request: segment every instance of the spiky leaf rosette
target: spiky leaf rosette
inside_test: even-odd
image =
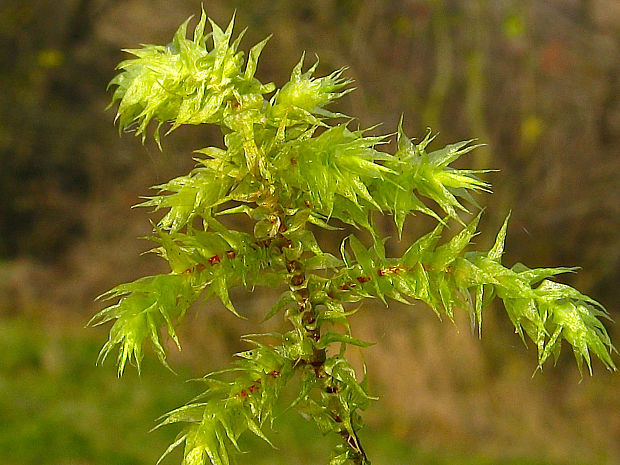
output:
[[[237,285],[251,291],[258,285],[280,289],[280,296],[264,318],[282,313],[291,328],[285,332],[244,337],[254,348],[239,354],[235,368],[204,377],[205,392],[192,402],[168,414],[161,424],[182,423],[186,425],[168,451],[184,444],[184,465],[232,464],[242,435],[246,430],[268,441],[264,427],[274,419],[281,392],[292,378],[299,379],[299,392],[289,407],[312,419],[323,432],[339,436],[330,464],[370,464],[358,437],[362,412],[370,402],[365,373],[361,382],[345,356],[348,346],[366,347],[370,344],[351,335],[348,304],[368,298],[413,303],[418,300],[451,319],[456,309],[465,309],[480,331],[484,309],[496,296],[502,301],[518,334],[536,343],[540,368],[551,355],[557,358],[563,340],[572,346],[580,371],[584,361],[591,371],[591,353],[613,370],[613,346],[601,320],[609,315],[599,303],[570,287],[550,280],[556,274],[571,272],[574,268],[529,268],[519,264],[509,268],[501,263],[507,220],[489,251],[468,251],[481,215],[466,224],[460,216],[476,205],[471,193],[489,190],[489,185],[477,177],[484,172],[452,168],[451,164],[476,147],[470,140],[430,151],[431,133],[416,144],[398,127],[396,153],[380,150],[389,137],[351,129],[343,116],[328,109],[329,104],[348,92],[342,70],[315,78],[318,62],[304,72],[304,57],[295,65],[288,82],[278,89],[255,78],[258,58],[266,40],[252,47],[246,61],[239,47],[241,36],[233,40],[233,20],[224,31],[203,14],[191,39],[186,38],[187,21],[181,26],[168,46],[148,45],[130,52],[136,57],[119,64],[120,73],[112,80],[114,102],[119,101],[117,119],[121,130],[134,128],[144,140],[150,122],[158,126],[153,135],[159,144],[159,127],[168,124],[170,131],[183,124],[217,124],[223,129],[223,146],[198,149],[197,168],[155,188],[159,191],[140,205],[166,211],[154,227],[155,252],[170,264],[170,272],[118,286],[102,296],[113,302],[93,318],[93,323],[115,322],[100,356],[102,360],[117,346],[119,375],[130,361],[140,366],[147,340],[166,364],[164,329],[180,349],[176,328],[195,300],[215,295],[228,310],[239,315],[228,294]],[[415,241],[401,257],[386,257],[384,243],[373,219],[376,214],[391,214],[400,238],[406,219],[418,212],[436,219],[438,227]],[[339,229],[345,223],[354,227],[342,244],[340,258],[323,251],[309,226]],[[251,234],[225,226],[226,215],[246,215],[254,226]],[[450,221],[463,228],[441,246],[442,232]],[[370,246],[364,244],[360,229],[370,233]],[[213,32],[204,33],[208,21]]]

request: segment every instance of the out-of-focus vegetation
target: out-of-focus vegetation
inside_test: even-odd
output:
[[[2,376],[0,380],[0,465],[58,465],[62,464],[123,465],[154,465],[176,434],[173,430],[159,429],[149,432],[148,428],[155,425],[155,418],[164,410],[169,410],[202,391],[199,383],[179,383],[178,377],[155,363],[145,363],[143,377],[131,373],[118,380],[112,366],[96,371],[91,364],[99,349],[99,340],[85,333],[80,326],[65,321],[63,326],[47,324],[38,319],[16,318],[2,321],[0,347],[3,358]],[[570,462],[550,462],[534,457],[500,458],[443,447],[418,447],[382,430],[367,430],[363,432],[364,442],[380,463],[408,465],[414,463],[433,465],[545,465]],[[313,423],[297,416],[276,421],[272,438],[282,450],[275,450],[256,439],[241,444],[245,450],[252,450],[252,464],[267,465],[275,462],[308,465],[320,462],[329,452],[329,445],[320,436]],[[181,454],[175,453],[164,463],[179,463]],[[316,443],[317,447],[307,448],[310,442]],[[185,366],[184,375],[193,371]]]
[[[134,238],[149,233],[144,213],[127,211],[152,186],[193,165],[187,147],[211,143],[209,128],[180,129],[174,141],[164,141],[168,155],[162,156],[154,145],[143,146],[133,137],[119,138],[111,123],[114,113],[104,111],[110,96],[104,91],[124,48],[165,41],[184,18],[201,10],[199,0],[80,0],[38,1],[4,0],[0,12],[0,382],[0,463],[152,463],[173,431],[145,434],[157,414],[192,396],[176,390],[173,376],[147,364],[142,380],[112,378],[113,366],[92,367],[105,333],[78,329],[94,311],[93,297],[113,285],[157,270],[161,263],[134,253],[147,247]],[[488,176],[496,191],[483,230],[496,230],[509,205],[514,209],[506,253],[534,266],[579,265],[584,269],[566,281],[601,301],[617,319],[620,275],[620,6],[616,0],[488,0],[310,1],[256,0],[251,2],[215,0],[204,3],[209,16],[224,24],[237,9],[238,25],[249,25],[247,44],[274,33],[258,72],[262,81],[284,82],[302,50],[320,55],[325,70],[347,66],[358,90],[342,100],[342,112],[359,115],[361,128],[381,122],[389,132],[404,113],[406,133],[423,135],[427,125],[440,132],[440,143],[476,135],[488,148],[464,163],[501,169],[501,177]],[[498,327],[501,341],[471,336],[464,321],[457,328],[437,323],[429,310],[393,309],[396,323],[386,327],[380,312],[369,308],[357,320],[356,334],[377,342],[366,361],[382,406],[370,420],[370,450],[386,449],[384,463],[527,463],[620,464],[620,380],[595,366],[595,378],[582,381],[566,355],[555,368],[529,379],[536,362],[504,322],[489,315],[484,325]],[[221,355],[242,347],[237,338],[244,330],[216,308],[197,317],[185,339],[194,338],[176,362],[197,375],[228,363]],[[282,428],[282,438],[306,438],[311,429],[301,424]],[[236,295],[240,309],[256,304]],[[204,338],[206,327],[218,329],[216,338]],[[125,406],[131,417],[118,417],[118,405]],[[609,328],[616,343],[620,336],[617,325]],[[199,365],[208,355],[210,367]]]

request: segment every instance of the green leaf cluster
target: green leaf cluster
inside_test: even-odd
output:
[[[611,369],[616,369],[611,354],[615,350],[600,319],[609,317],[602,305],[572,288],[548,279],[574,268],[528,268],[520,264],[508,268],[501,263],[508,219],[489,251],[469,251],[482,213],[466,224],[462,217],[478,207],[471,194],[491,189],[477,171],[453,168],[450,164],[477,147],[469,140],[430,151],[431,133],[416,144],[398,126],[396,153],[380,150],[389,138],[350,128],[350,118],[327,109],[330,103],[349,92],[342,70],[315,78],[318,62],[304,72],[304,57],[295,65],[288,82],[279,89],[254,77],[265,40],[250,49],[246,61],[239,47],[242,34],[233,40],[233,20],[224,31],[210,21],[212,32],[204,33],[207,20],[204,11],[191,39],[186,38],[188,21],[181,26],[168,46],[148,45],[130,52],[136,57],[119,64],[120,73],[112,80],[114,102],[119,101],[117,119],[121,130],[133,129],[144,138],[150,122],[156,125],[154,136],[159,144],[159,128],[168,124],[169,132],[183,124],[216,124],[222,128],[224,146],[197,149],[196,169],[159,186],[141,205],[166,212],[153,228],[154,251],[169,263],[171,272],[120,285],[102,296],[113,302],[93,318],[94,323],[114,322],[100,358],[104,359],[118,345],[119,375],[130,361],[140,365],[147,340],[165,364],[164,330],[180,349],[176,329],[193,302],[215,295],[227,309],[239,316],[228,294],[237,285],[251,291],[258,285],[282,290],[279,299],[265,314],[266,319],[282,313],[290,328],[282,334],[253,335],[243,338],[253,349],[240,353],[233,369],[205,376],[205,394],[168,414],[159,426],[182,422],[185,427],[167,452],[184,444],[184,465],[233,464],[240,437],[246,430],[269,442],[263,429],[274,420],[282,392],[293,378],[300,384],[296,397],[284,412],[295,410],[314,421],[322,432],[339,436],[330,464],[370,464],[357,434],[362,425],[360,413],[371,403],[365,374],[358,376],[346,357],[346,347],[371,345],[353,336],[349,324],[351,304],[369,298],[412,304],[420,300],[440,315],[453,319],[456,309],[465,309],[480,332],[484,309],[496,296],[502,301],[518,334],[535,342],[540,368],[551,355],[558,358],[563,340],[572,346],[580,371],[584,361],[591,372],[591,353]],[[377,214],[391,215],[400,238],[407,218],[418,213],[435,218],[438,226],[412,244],[401,257],[386,257],[384,242],[373,221]],[[340,258],[324,251],[312,232],[311,224],[328,230],[341,228],[346,223],[355,231],[342,242]],[[225,225],[228,215],[245,215],[253,225],[253,232],[241,232]],[[443,231],[450,222],[461,225],[460,231],[444,242]]]

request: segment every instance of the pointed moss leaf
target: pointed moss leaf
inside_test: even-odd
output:
[[[173,241],[171,236],[155,226],[158,237],[154,239],[161,243],[162,247],[162,255],[168,262],[173,272],[178,274],[182,273],[191,268],[195,264],[189,256],[187,252],[181,248],[178,244]]]
[[[441,311],[441,307],[439,302],[432,291],[429,275],[421,263],[417,263],[411,271],[411,281],[413,293],[408,295],[421,300],[431,307],[439,317]]]
[[[374,270],[374,262],[372,256],[355,235],[351,235],[348,237],[350,246],[354,254],[356,260],[361,266],[363,271],[368,274],[373,274]]]
[[[324,229],[332,231],[342,230],[342,228],[336,227],[331,225],[318,216],[314,215],[310,215],[308,219],[309,222]]]
[[[292,217],[286,219],[285,223],[287,227],[286,233],[290,236],[290,234],[301,229],[305,227],[306,222],[308,222],[311,211],[310,209],[302,209],[294,214]]]
[[[237,440],[238,433],[235,431],[240,429],[237,422],[233,422],[231,418],[232,415],[220,415],[219,421],[225,433],[227,438],[233,446],[237,452],[242,452]],[[222,447],[226,447],[224,440],[220,438],[220,443]]]
[[[311,252],[316,255],[319,255],[323,253],[323,251],[317,242],[316,238],[312,232],[308,230],[304,230],[295,235],[296,242],[297,240],[299,245],[300,244],[303,251],[307,251]]]
[[[344,265],[344,262],[336,257],[328,253],[324,253],[322,254],[313,256],[303,261],[306,270],[314,270],[333,269],[338,268]]]
[[[200,403],[196,404],[192,404],[177,408],[166,415],[164,420],[152,429],[157,429],[168,424],[180,422],[195,423],[199,423],[202,419],[204,415],[204,408],[207,403]]]
[[[260,54],[267,43],[270,40],[271,36],[269,36],[262,41],[252,47],[248,55],[248,60],[246,66],[244,75],[245,79],[253,79],[257,66]]]
[[[337,453],[341,451],[338,448],[338,452],[334,453],[330,460],[329,465],[347,465],[353,463],[354,458],[351,452],[347,451],[345,452]]]
[[[338,430],[339,424],[334,421],[327,408],[311,398],[309,397],[297,406],[297,409],[305,418],[312,419],[321,433],[324,435]]]
[[[433,134],[430,128],[427,128],[427,131],[423,140],[413,146],[413,154],[425,154],[427,146],[437,137],[437,134]]]
[[[534,341],[538,341],[540,330],[544,331],[543,324],[544,323],[539,314],[534,300],[525,298],[507,298],[503,300],[509,317],[515,327],[515,329],[525,344],[525,333]]]
[[[214,426],[212,422],[208,422],[200,425],[200,434],[199,441],[203,454],[206,453],[206,454],[213,465],[227,465],[226,459],[221,456],[227,452],[221,450]]]
[[[217,212],[217,216],[229,215],[242,213],[247,215],[251,217],[254,210],[250,207],[247,205],[243,204],[241,205],[240,205],[223,210],[221,210]]]
[[[518,274],[511,270],[481,254],[472,254],[467,257],[476,266],[481,269],[486,273],[494,277],[496,284],[493,288],[500,298],[504,299],[509,298],[526,298],[530,299],[536,297],[535,292],[527,282],[519,278]]]
[[[510,269],[516,272],[521,279],[532,285],[536,284],[545,279],[560,274],[571,273],[577,271],[578,267],[567,267],[545,268],[539,268],[531,269],[519,263],[518,263]]]
[[[482,268],[480,268],[465,258],[457,257],[453,262],[453,273],[456,281],[461,288],[467,288],[487,284],[496,284],[498,283],[493,274],[486,271]]]
[[[322,303],[326,308],[326,310],[320,312],[317,316],[317,322],[322,323],[324,322],[341,323],[348,331],[349,327],[348,317],[358,312],[360,307],[354,309],[348,312],[345,311],[342,303],[332,301],[332,300],[328,300]]]
[[[159,324],[156,322],[152,313],[147,312],[145,316],[148,328],[149,335],[149,339],[154,350],[159,360],[166,368],[171,369],[168,364],[166,360],[166,352],[163,346],[160,341],[161,337],[159,333]]]
[[[506,217],[502,226],[498,233],[494,244],[487,254],[488,258],[497,262],[501,262],[501,258],[503,253],[508,224],[511,214],[509,213]]]
[[[220,300],[224,306],[236,316],[240,318],[244,318],[236,310],[230,299],[228,291],[228,287],[225,280],[220,278],[216,278],[211,284],[209,291],[216,295]]]
[[[449,189],[453,189],[452,193],[456,196],[464,199],[474,206],[478,207],[478,205],[467,189],[474,191],[479,190],[491,192],[489,184],[475,177],[474,172],[470,170],[457,170],[448,168],[435,174],[435,178],[445,187]]]
[[[289,405],[286,410],[287,410],[297,407],[301,403],[307,401],[312,390],[317,386],[318,382],[317,378],[313,376],[304,376],[298,393],[296,397]]]
[[[350,224],[358,228],[363,228],[369,231],[375,235],[374,229],[370,224],[367,211],[356,203],[347,198],[340,196],[335,197],[335,198],[332,216],[348,224]]]
[[[328,332],[321,336],[321,337],[317,343],[317,347],[321,349],[328,347],[331,344],[337,342],[354,345],[361,347],[368,347],[375,344],[358,339],[346,334],[337,333],[333,332]]]
[[[476,233],[476,229],[482,214],[480,214],[469,223],[463,230],[456,235],[447,243],[437,248],[431,260],[431,263],[440,269],[444,268],[451,263],[462,253]]]
[[[186,441],[187,435],[183,432],[181,432],[175,439],[173,443],[169,445],[169,446],[160,457],[156,463],[156,465],[158,465],[178,447],[184,442]]]
[[[273,448],[277,448],[273,444],[265,435],[262,431],[257,423],[246,413],[245,418],[248,429],[255,435],[263,440]]]
[[[480,146],[481,145],[469,145],[473,140],[463,141],[453,144],[447,145],[445,148],[431,152],[428,155],[431,164],[438,167],[444,167],[459,158],[460,156],[469,152]]]
[[[581,293],[575,289],[567,285],[548,280],[544,280],[536,290],[536,293],[545,299],[554,299],[552,300],[567,298],[573,299],[586,302],[600,308],[605,316],[607,314],[602,305],[593,299]]]
[[[282,294],[278,300],[264,318],[263,321],[267,321],[291,304],[296,303],[293,294],[289,291],[287,291]]]
[[[454,322],[454,310],[457,299],[455,295],[455,290],[454,288],[445,276],[437,280],[436,284],[440,299],[443,307],[444,313],[448,316],[450,320]]]
[[[562,340],[561,335],[563,330],[562,326],[558,326],[548,340],[544,346],[544,347],[539,353],[538,369],[542,369],[543,365],[549,357],[549,356],[553,355],[555,363],[557,362],[561,348],[561,342]]]
[[[479,285],[475,287],[475,317],[472,321],[472,330],[477,322],[478,328],[478,337],[481,338],[482,334],[482,329],[483,315],[482,315],[484,296],[484,285]]]
[[[408,266],[412,266],[420,261],[425,260],[429,253],[431,253],[441,236],[444,225],[441,223],[436,226],[434,230],[421,237],[409,247],[402,257],[402,262]]]
[[[376,278],[376,259],[370,251],[368,251],[354,234],[349,237],[349,242],[357,262],[361,267],[364,274],[363,276],[358,276],[357,279],[360,283],[370,282],[370,287],[374,288],[375,293],[385,304],[385,296],[383,291]]]
[[[385,244],[390,238],[386,237],[382,239],[375,239],[371,248],[372,251],[376,256],[379,262],[386,262],[386,257]]]
[[[207,16],[205,12],[201,6],[201,16],[199,21],[194,30],[193,39],[195,43],[205,46],[204,45],[206,39],[205,32],[205,28],[207,20]],[[185,37],[185,32],[183,32],[183,37]]]
[[[436,220],[441,221],[438,215],[431,209],[424,204],[414,193],[390,186],[384,184],[384,188],[394,194],[393,200],[386,198],[386,205],[389,209],[391,200],[392,206],[392,211],[394,216],[394,220],[398,229],[400,238],[402,234],[405,221],[408,215],[419,212],[436,219]]]
[[[398,152],[409,153],[414,153],[415,147],[411,140],[405,135],[403,128],[403,121],[404,119],[402,114],[397,128],[397,148]]]
[[[206,455],[206,451],[201,447],[186,447],[184,453],[183,465],[205,465]]]
[[[371,400],[376,400],[376,398],[371,397],[364,389],[364,387],[357,380],[355,376],[355,371],[348,361],[340,356],[336,356],[326,360],[325,367],[326,372],[344,384],[346,389],[352,397],[351,400],[355,402],[356,406],[362,409],[366,408]]]

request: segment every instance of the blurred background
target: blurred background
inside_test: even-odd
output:
[[[141,378],[131,370],[118,380],[112,360],[95,369],[96,354],[107,337],[106,328],[84,329],[84,325],[101,306],[92,299],[116,284],[166,270],[161,260],[139,254],[151,246],[137,237],[150,233],[147,211],[129,209],[153,186],[190,169],[192,149],[220,143],[217,131],[206,127],[181,128],[163,142],[163,151],[130,135],[118,136],[106,87],[118,62],[127,56],[120,51],[144,43],[167,43],[182,20],[200,13],[200,0],[0,0],[0,465],[153,464],[178,432],[173,428],[148,432],[158,416],[200,393],[200,386],[182,381],[228,365],[231,353],[243,349],[238,336],[254,330],[270,300],[268,293],[249,300],[242,292],[233,298],[249,317],[247,322],[236,321],[219,304],[203,305],[182,325],[183,352],[170,354],[177,376],[157,365],[149,351]],[[222,26],[237,10],[237,31],[249,27],[243,49],[274,33],[259,65],[258,79],[283,85],[302,52],[320,57],[321,74],[346,65],[357,90],[339,102],[338,110],[358,117],[361,128],[384,124],[374,132],[393,133],[402,114],[407,134],[422,138],[429,126],[438,134],[435,147],[474,136],[487,145],[461,160],[461,166],[501,170],[487,175],[495,194],[477,199],[487,207],[478,244],[487,248],[509,208],[512,212],[505,264],[521,261],[531,266],[580,265],[581,272],[560,279],[601,301],[618,320],[620,288],[620,3],[616,0],[320,0],[297,2],[278,0],[204,0],[205,11]],[[471,333],[466,319],[442,323],[425,307],[369,307],[353,320],[354,334],[379,343],[365,351],[373,392],[381,398],[366,414],[368,428],[361,434],[375,464],[620,464],[620,378],[594,362],[594,376],[581,379],[569,350],[564,351],[558,363],[531,377],[536,364],[535,347],[525,348],[500,307],[487,310],[481,339]],[[294,418],[276,422],[278,452],[258,444],[246,463],[324,463],[329,446],[304,419]],[[407,241],[430,228],[422,218],[408,223]],[[620,344],[620,327],[608,324],[613,339]],[[178,455],[163,463],[179,463]]]

